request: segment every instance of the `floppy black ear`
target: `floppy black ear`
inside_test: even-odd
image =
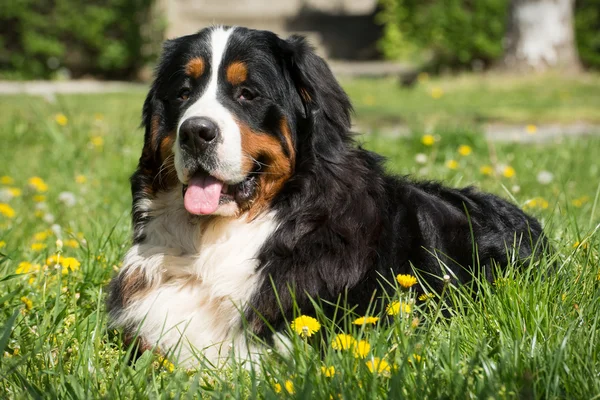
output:
[[[336,159],[333,151],[344,143],[347,138],[351,123],[352,106],[348,97],[335,78],[329,67],[323,59],[315,54],[314,50],[303,37],[294,35],[285,41],[288,54],[289,72],[291,78],[304,106],[305,112],[313,135],[312,140],[313,147],[317,154],[332,161]]]

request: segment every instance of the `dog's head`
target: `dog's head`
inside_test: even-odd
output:
[[[254,217],[265,210],[293,175],[298,163],[308,160],[321,159],[333,162],[349,128],[351,107],[348,99],[325,63],[302,38],[296,36],[284,41],[273,33],[242,28],[211,27],[194,34],[166,42],[155,80],[144,104],[143,120],[146,130],[144,151],[139,166],[155,175],[151,182],[161,182],[160,190],[183,186],[182,202],[189,213],[199,215],[238,216],[245,212]]]

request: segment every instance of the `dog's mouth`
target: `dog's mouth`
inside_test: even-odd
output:
[[[196,215],[209,215],[214,213],[221,206],[229,203],[236,202],[241,208],[252,200],[257,189],[257,181],[255,172],[250,173],[242,182],[232,185],[227,184],[203,171],[197,171],[192,177],[182,188],[185,209],[191,214]]]

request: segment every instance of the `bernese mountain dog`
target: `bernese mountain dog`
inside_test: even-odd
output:
[[[219,26],[166,42],[154,80],[143,107],[144,144],[138,167],[131,179],[133,202],[133,243],[109,289],[108,307],[113,326],[121,328],[126,338],[139,340],[142,349],[157,349],[182,362],[192,363],[198,354],[213,362],[227,358],[232,351],[246,356],[260,350],[247,337],[272,338],[280,334],[298,310],[304,314],[315,313],[313,300],[328,304],[344,303],[359,313],[384,291],[382,281],[393,281],[396,274],[413,274],[421,277],[419,290],[439,290],[447,273],[455,283],[471,281],[474,276],[492,280],[495,266],[507,264],[510,259],[530,260],[539,243],[545,241],[539,222],[505,200],[470,188],[457,189],[430,182],[419,182],[385,173],[382,157],[356,145],[350,132],[352,104],[326,64],[300,35],[284,40],[272,32]]]

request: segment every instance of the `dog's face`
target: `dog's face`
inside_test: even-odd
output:
[[[246,28],[207,28],[199,33],[167,42],[154,84],[144,106],[144,122],[146,126],[146,141],[144,153],[150,164],[161,164],[151,169],[157,174],[174,169],[177,177],[171,176],[171,186],[176,186],[177,181],[183,185],[183,203],[189,214],[234,216],[246,211],[256,214],[265,209],[293,174],[301,142],[311,135],[299,135],[300,126],[321,108],[319,104],[324,101],[336,101],[322,91],[332,91],[346,101],[345,95],[322,60],[299,37],[284,41],[271,32],[244,29]],[[347,114],[349,105],[344,104],[341,111]],[[319,88],[315,81],[323,80]]]

